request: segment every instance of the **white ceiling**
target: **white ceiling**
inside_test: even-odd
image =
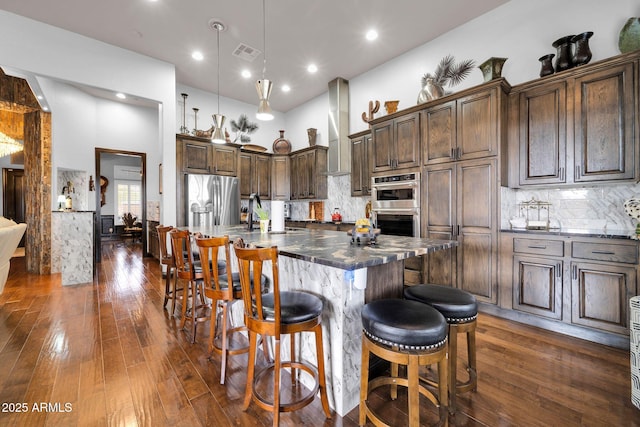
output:
[[[266,44],[267,60],[265,78],[272,80],[275,86],[271,96],[271,106],[278,111],[285,112],[325,92],[329,81],[337,77],[350,79],[434,38],[508,1],[500,0],[268,0],[266,4]],[[212,17],[223,22],[227,28],[220,35],[220,95],[249,103],[257,103],[255,80],[262,77],[263,55],[251,62],[231,56],[240,42],[263,51],[263,24],[262,1],[257,0],[109,0],[0,0],[0,9],[21,15],[174,64],[178,83],[217,93],[217,63],[216,32],[208,27]],[[364,35],[371,28],[376,28],[380,35],[374,43],[366,41]],[[190,57],[193,50],[201,50],[206,58],[199,63]],[[318,65],[319,71],[312,75],[305,70],[310,61]],[[253,78],[245,79],[239,75],[242,69],[252,70]],[[279,89],[284,82],[292,88],[288,94]]]

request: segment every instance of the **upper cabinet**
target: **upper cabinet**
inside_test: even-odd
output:
[[[352,197],[367,196],[371,194],[371,187],[372,155],[371,132],[368,130],[349,136],[351,143],[351,193]]]
[[[238,170],[238,150],[237,146],[229,144],[221,145],[212,144],[211,142],[184,136],[178,134],[176,147],[177,159],[177,167],[179,172],[187,173],[206,174],[211,174],[231,176],[237,176]]]
[[[304,199],[327,199],[327,153],[328,147],[324,146],[315,146],[303,149],[290,154],[291,171],[291,200]]]
[[[483,86],[455,99],[433,105],[426,108],[420,113],[421,135],[423,151],[423,161],[425,165],[493,156],[498,155],[500,128],[501,121],[499,109],[502,104],[500,98],[502,90],[494,85]]]
[[[576,68],[559,74],[515,87],[511,94],[509,117],[510,123],[509,146],[517,149],[511,158],[511,165],[519,165],[510,172],[509,185],[513,187],[545,184],[577,184],[589,182],[609,182],[638,180],[638,107],[637,54],[620,56],[588,66]]]
[[[420,144],[419,121],[419,113],[415,112],[410,114],[404,114],[391,119],[372,123],[371,134],[372,134],[373,172],[380,172],[414,167],[420,165]]]
[[[266,200],[271,199],[271,157],[269,154],[253,153],[245,151],[241,151],[240,156],[240,193],[242,198],[247,198],[253,193],[257,194],[262,200]]]
[[[284,155],[274,154],[271,159],[271,196],[272,200],[289,200],[291,193],[291,174],[290,159],[288,155]]]

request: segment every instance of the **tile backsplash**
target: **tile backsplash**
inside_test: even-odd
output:
[[[594,187],[539,189],[513,189],[502,187],[501,192],[502,211],[501,222],[503,228],[509,228],[509,219],[520,215],[518,203],[533,199],[551,202],[549,216],[551,221],[557,220],[562,227],[579,228],[600,228],[605,227],[610,230],[631,230],[635,228],[635,221],[624,212],[623,202],[632,197],[640,197],[640,186],[633,184],[625,184],[623,185],[610,185]]]

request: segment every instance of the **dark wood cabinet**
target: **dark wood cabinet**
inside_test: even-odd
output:
[[[396,118],[374,123],[371,128],[373,161],[372,164],[373,172],[380,172],[413,167],[420,165],[420,142],[419,113],[415,112],[398,116]]]
[[[159,237],[158,232],[156,227],[160,224],[156,221],[147,221],[148,235],[147,244],[148,242],[148,251],[155,259],[159,260],[160,258]]]
[[[177,139],[177,145],[176,149],[177,155],[179,161],[178,166],[180,171],[184,173],[209,174],[232,176],[237,176],[238,170],[238,148],[234,145],[217,145],[201,139],[188,139],[184,136],[179,135]]]
[[[498,98],[500,89],[495,86],[482,87],[468,92],[461,97],[430,106],[420,113],[421,134],[424,164],[428,165],[461,160],[467,160],[497,155],[500,148],[500,144],[501,102]]]
[[[291,163],[288,155],[280,155],[274,154],[271,159],[271,196],[272,200],[289,200],[291,195]]]
[[[519,166],[509,174],[509,186],[514,187],[533,185],[572,185],[590,182],[617,182],[632,181],[638,179],[638,93],[637,61],[635,56],[624,55],[584,67],[579,67],[552,77],[538,80],[514,87],[510,97],[509,119],[512,124],[509,135],[510,147],[517,147],[516,153],[511,156],[511,164]]]
[[[271,199],[271,157],[269,154],[255,153],[250,153],[245,151],[241,151],[240,156],[240,191],[241,197],[247,198],[253,193],[257,194],[262,200],[267,200]]]
[[[323,146],[315,146],[291,153],[290,159],[291,163],[291,200],[308,199],[322,199],[327,198],[327,152],[328,148]]]
[[[371,138],[371,132],[369,130],[355,134],[349,136],[351,143],[351,197],[369,196],[371,193],[372,150]]]
[[[472,293],[481,301],[497,304],[497,276],[498,272],[497,257],[498,235],[498,176],[496,159],[489,158],[428,166],[423,174],[423,227],[426,231],[426,237],[458,240],[459,244],[455,249],[431,254],[426,259],[425,273],[427,282],[454,286]]]

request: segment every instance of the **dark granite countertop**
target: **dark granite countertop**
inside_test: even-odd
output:
[[[501,232],[521,233],[535,235],[548,235],[574,237],[591,237],[617,239],[636,239],[635,230],[623,230],[597,229],[568,228],[546,229],[540,230],[517,228],[509,228],[507,229],[502,229]]]
[[[232,241],[240,237],[247,243],[252,243],[260,247],[277,246],[282,255],[320,264],[347,270],[351,270],[384,264],[457,246],[457,241],[440,240],[384,235],[378,236],[376,245],[372,246],[364,244],[351,244],[351,237],[345,232],[322,230],[296,229],[278,233],[262,233],[258,230],[249,232],[244,224],[235,226],[216,226],[209,228],[203,228],[191,227],[190,231],[212,236],[228,235]]]

